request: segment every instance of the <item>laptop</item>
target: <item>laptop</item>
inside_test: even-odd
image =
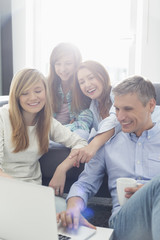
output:
[[[56,240],[60,239],[83,240],[88,239],[96,233],[96,230],[81,225],[78,231],[72,230],[72,231],[65,228],[58,224],[58,228],[57,225],[56,219],[55,200],[54,191],[52,188],[40,185],[35,184],[2,177],[0,177],[0,240]]]

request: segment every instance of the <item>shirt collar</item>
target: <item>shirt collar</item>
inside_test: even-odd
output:
[[[156,122],[153,123],[154,125],[151,129],[147,130],[144,131],[140,137],[137,137],[135,133],[127,133],[128,137],[132,140],[137,142],[139,138],[140,139],[149,139],[156,135],[160,130],[160,122],[158,122],[154,123]]]

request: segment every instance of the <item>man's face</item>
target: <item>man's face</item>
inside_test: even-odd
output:
[[[115,96],[114,105],[116,109],[116,114],[117,118],[121,125],[123,133],[124,132],[130,133],[133,132],[138,136],[140,136],[144,130],[146,130],[152,128],[153,124],[151,118],[151,114],[153,111],[156,103],[154,99],[152,99],[144,106],[140,100],[139,99],[136,93],[131,94],[131,93],[128,94],[119,96]]]

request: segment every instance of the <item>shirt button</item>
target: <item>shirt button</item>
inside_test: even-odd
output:
[[[139,146],[141,146],[141,143],[138,143]]]
[[[140,164],[140,161],[137,161],[137,164]]]
[[[150,136],[148,136],[148,139],[150,139]]]

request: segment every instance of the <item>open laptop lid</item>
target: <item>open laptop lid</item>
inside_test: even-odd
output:
[[[25,182],[19,181],[14,179],[10,179],[2,177],[0,177],[0,239],[9,240],[45,240],[43,239],[52,240],[58,240],[57,227],[56,218],[55,205],[54,192],[52,188]]]
[[[0,240],[58,240],[58,233],[63,235],[68,236],[68,239],[75,240],[82,240],[89,239],[94,233],[95,235],[96,230],[82,226],[76,231],[63,228],[58,225],[58,232],[57,228],[54,189],[44,186],[26,182],[18,180],[0,177]]]

